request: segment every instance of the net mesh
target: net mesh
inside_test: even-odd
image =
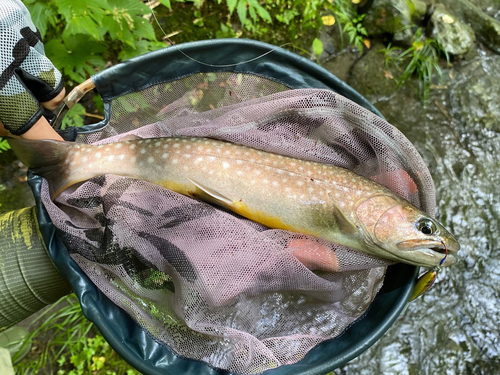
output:
[[[341,246],[301,234],[267,228],[232,213],[144,181],[113,175],[104,175],[71,187],[51,202],[46,184],[42,187],[42,199],[74,260],[102,292],[130,315],[159,342],[169,346],[176,354],[205,362],[213,367],[243,374],[252,374],[298,361],[318,343],[336,337],[364,313],[381,287],[388,262]],[[101,144],[115,142],[130,134],[145,138],[180,136],[216,138],[287,156],[344,167],[384,185],[431,214],[434,210],[433,184],[426,167],[415,149],[397,129],[365,109],[332,91],[311,89],[291,90],[276,82],[248,74],[209,73],[198,74],[114,99],[111,104],[111,117],[108,125],[100,131],[80,135],[78,142]],[[255,188],[266,189],[263,182]]]

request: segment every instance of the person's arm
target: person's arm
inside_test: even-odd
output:
[[[24,138],[38,139],[45,138],[62,140],[43,116],[44,109],[53,110],[64,97],[64,87],[61,74],[46,56],[40,34],[31,20],[28,10],[20,0],[1,0],[0,6],[0,136],[20,136]]]

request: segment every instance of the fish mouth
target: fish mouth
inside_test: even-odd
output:
[[[407,240],[397,244],[398,250],[409,251],[424,250],[424,249],[445,255],[446,253],[451,254],[457,253],[460,248],[458,242],[452,242],[454,241],[448,243],[439,241],[419,240]]]
[[[460,248],[459,242],[453,242],[449,243],[434,241],[411,240],[407,241],[403,241],[397,245],[398,249],[403,251],[408,255],[412,254],[412,257],[418,257],[420,261],[414,260],[424,266],[433,266],[438,265],[445,257],[446,259],[442,266],[449,266],[455,264],[457,260],[456,254]]]

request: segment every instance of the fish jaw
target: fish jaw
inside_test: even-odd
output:
[[[365,241],[370,253],[377,256],[422,267],[436,267],[447,256],[442,266],[451,266],[457,262],[456,254],[460,248],[458,241],[439,223],[408,202],[398,197],[385,194],[379,194],[366,199],[358,205],[356,212],[365,237]],[[422,222],[428,222],[432,224],[432,233],[423,233],[420,227]]]

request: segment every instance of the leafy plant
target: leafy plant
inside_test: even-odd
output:
[[[15,365],[16,374],[22,375],[35,374],[42,372],[63,375],[107,374],[124,375],[140,375],[134,370],[113,351],[100,333],[96,331],[92,323],[86,320],[80,308],[78,301],[73,294],[64,298],[40,315],[33,324],[41,323],[39,327],[33,330],[23,345],[32,345],[31,351],[27,358]],[[49,337],[48,342],[45,337]]]
[[[0,153],[4,151],[6,151],[10,149],[10,145],[8,144],[7,140],[1,137],[0,138]]]
[[[443,55],[449,63],[449,57],[446,51],[442,47],[439,42],[432,38],[426,38],[421,28],[414,33],[412,45],[401,53],[399,48],[394,48],[390,43],[386,49],[378,51],[385,54],[386,65],[392,63],[402,73],[398,81],[398,87],[401,87],[412,75],[416,75],[419,80],[421,94],[424,102],[426,102],[428,98],[433,77],[437,74],[443,80],[442,70],[438,62]]]
[[[368,37],[368,33],[362,24],[365,14],[358,15],[356,10],[351,1],[345,0],[339,0],[332,3],[332,9],[337,18],[339,26],[344,33],[349,37],[349,43],[354,45],[359,51],[362,51],[365,38]]]

